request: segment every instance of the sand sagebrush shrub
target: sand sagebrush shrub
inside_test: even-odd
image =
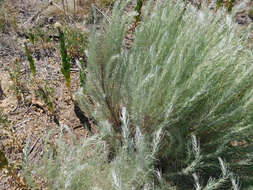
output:
[[[145,136],[151,136],[157,130],[161,128],[164,132],[157,158],[156,166],[160,168],[165,179],[171,181],[180,189],[193,188],[193,174],[198,173],[201,177],[202,183],[207,184],[210,176],[217,178],[221,175],[218,158],[220,157],[230,164],[231,171],[240,177],[243,189],[253,183],[252,171],[253,159],[253,117],[253,87],[253,51],[246,48],[246,33],[241,32],[238,34],[232,18],[219,9],[215,15],[206,7],[202,7],[199,11],[189,5],[177,3],[159,1],[155,4],[149,3],[143,16],[143,22],[136,29],[133,47],[129,50],[125,49],[124,40],[129,24],[129,14],[124,13],[122,6],[116,4],[113,12],[111,22],[102,36],[92,31],[88,52],[88,59],[85,92],[85,96],[80,92],[76,96],[82,109],[98,121],[108,121],[112,126],[115,136],[106,140],[116,147],[120,145],[113,142],[116,137],[120,142],[122,132],[120,116],[122,107],[126,107],[129,112],[129,126],[132,136],[138,127]],[[193,134],[199,138],[202,152],[201,161],[193,166],[194,154],[190,151],[189,142]],[[223,183],[223,188],[228,188],[232,181]],[[192,165],[191,170],[185,169]],[[103,129],[103,123],[98,125]]]
[[[104,122],[104,127],[100,134],[95,135],[83,140],[77,140],[67,127],[63,130],[68,131],[68,139],[65,139],[61,131],[59,136],[54,143],[49,140],[50,134],[45,141],[45,145],[43,149],[43,158],[38,162],[35,163],[29,159],[29,144],[24,150],[23,169],[23,173],[27,182],[31,188],[41,188],[40,184],[47,184],[47,188],[51,189],[84,190],[95,190],[99,189],[104,190],[127,190],[131,189],[146,190],[174,190],[178,188],[169,181],[166,181],[162,175],[162,171],[155,167],[157,153],[162,137],[162,129],[157,130],[152,137],[152,144],[149,142],[150,138],[141,133],[138,127],[134,136],[130,135],[129,122],[129,117],[125,108],[123,108],[121,117],[122,125],[122,141],[121,146],[117,146],[116,150],[116,155],[113,160],[109,161],[107,156],[110,156],[110,146],[105,139],[114,138],[113,133],[113,129],[108,122]],[[204,190],[219,189],[225,183],[231,181],[233,190],[238,190],[238,180],[229,169],[229,165],[220,158],[218,158],[222,175],[218,178],[210,178],[206,184],[203,183],[198,173],[193,173],[193,178],[192,185],[195,185],[196,190],[206,189]],[[201,152],[199,143],[196,136],[192,136],[192,151],[195,156],[195,160],[185,171],[190,170],[196,164],[201,164]]]

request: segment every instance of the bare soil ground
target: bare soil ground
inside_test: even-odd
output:
[[[7,156],[10,162],[15,166],[17,175],[23,184],[26,184],[19,171],[21,170],[23,149],[28,141],[30,146],[29,157],[31,160],[38,160],[42,154],[43,140],[50,130],[55,129],[53,137],[58,135],[59,125],[55,122],[54,118],[43,100],[35,94],[36,89],[25,53],[23,42],[27,37],[26,31],[30,28],[38,27],[43,30],[48,31],[52,29],[55,22],[63,20],[64,12],[55,5],[50,4],[48,1],[32,0],[9,0],[7,5],[12,8],[9,16],[16,16],[16,25],[10,29],[0,33],[0,97],[0,108],[2,113],[8,120],[7,124],[0,124],[0,148]],[[60,126],[68,126],[77,136],[77,138],[84,138],[89,135],[82,125],[74,110],[74,103],[70,98],[69,92],[65,84],[65,80],[61,72],[61,60],[58,40],[53,39],[48,42],[38,43],[34,45],[30,44],[32,55],[34,58],[37,71],[37,77],[36,81],[37,85],[54,89],[51,95],[54,103],[55,113],[57,114]],[[0,190],[19,189],[25,189],[12,177],[6,177],[7,171],[0,171]],[[84,31],[89,31],[89,25],[85,24],[89,21],[89,8],[82,8],[78,13],[80,18],[76,21],[70,20],[67,21],[73,26],[77,26]],[[71,86],[71,90],[74,94],[79,88],[79,72],[77,66],[73,60],[71,76],[72,77]],[[237,22],[243,26],[246,26],[253,21],[247,15],[247,10],[243,10],[238,16]],[[11,78],[11,74],[16,74],[16,82]],[[82,1],[87,3],[86,7],[90,7],[90,1]]]
[[[0,149],[5,153],[8,158],[9,162],[14,164],[17,172],[16,175],[20,175],[19,171],[22,163],[22,150],[28,141],[32,150],[29,151],[29,159],[34,160],[39,159],[42,152],[43,140],[50,130],[55,129],[55,137],[59,127],[44,101],[36,94],[36,88],[32,79],[28,61],[26,57],[23,42],[27,37],[25,32],[30,28],[38,27],[46,31],[50,28],[52,28],[54,23],[63,18],[56,15],[49,16],[44,14],[47,11],[40,12],[43,7],[54,9],[53,5],[47,6],[48,2],[42,3],[39,1],[33,1],[33,5],[29,0],[8,1],[8,5],[13,6],[13,11],[11,16],[15,15],[17,19],[17,28],[4,32],[0,33],[0,74],[1,88],[3,92],[2,98],[0,101],[0,107],[3,115],[8,118],[8,124],[4,126],[0,126]],[[65,84],[65,80],[61,72],[61,59],[59,49],[59,43],[56,39],[49,42],[37,43],[31,47],[31,53],[34,58],[37,72],[37,81],[42,87],[46,86],[53,91],[51,95],[54,103],[54,108],[59,120],[60,126],[67,126],[77,135],[77,138],[85,138],[87,133],[74,111],[74,103],[70,98],[70,94]],[[6,177],[7,171],[0,172],[0,189],[15,189],[20,186],[14,178],[10,177]],[[71,76],[72,77],[71,86],[71,90],[74,94],[79,88],[79,73],[77,67],[73,61]],[[16,74],[16,82],[11,78],[10,73]],[[86,26],[81,23],[84,30]]]

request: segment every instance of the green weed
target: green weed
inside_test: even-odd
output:
[[[221,7],[221,6],[225,6],[228,12],[229,11],[230,12],[231,11],[233,6],[235,5],[233,4],[237,1],[235,0],[217,0],[217,4],[216,7],[217,9]]]
[[[72,59],[81,58],[79,57],[84,57],[85,53],[85,50],[87,50],[88,39],[88,35],[87,33],[82,31],[81,29],[69,27],[64,27],[63,31],[64,35],[65,44],[67,51],[67,52]]]
[[[139,15],[135,16],[135,22],[139,22],[141,17],[141,11],[144,1],[145,0],[137,0],[137,4],[135,8],[135,12],[136,10],[138,14]]]
[[[8,166],[8,161],[4,153],[5,152],[0,151],[0,171]]]
[[[248,15],[253,21],[253,6],[252,6],[249,11]]]
[[[36,42],[37,43],[41,44],[41,45],[43,49],[47,49],[48,44],[52,41],[54,37],[55,31],[54,29],[50,29],[46,31],[42,29],[39,27],[33,27],[33,28],[28,31],[27,30],[27,35],[29,39],[30,43],[31,42],[34,46]]]
[[[62,61],[62,66],[61,71],[65,78],[66,82],[66,86],[67,86],[69,90],[70,88],[71,82],[70,69],[71,67],[70,58],[67,52],[67,49],[65,43],[65,37],[63,32],[60,28],[59,26],[58,28],[60,44],[60,50]]]
[[[37,88],[36,94],[41,98],[48,108],[50,112],[54,115],[55,114],[55,110],[53,100],[53,96],[54,90],[53,88],[49,88],[48,85],[46,85],[43,87],[39,85],[38,86],[38,90]]]
[[[34,46],[35,42],[35,34],[31,32],[29,34],[28,32],[28,36],[30,41]]]
[[[31,71],[34,79],[36,79],[36,69],[33,57],[32,58],[31,53],[28,47],[27,48],[27,44],[28,43],[24,42],[25,49],[27,58],[29,62],[30,68]]]

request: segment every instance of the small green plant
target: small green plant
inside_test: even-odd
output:
[[[248,15],[253,21],[253,7],[252,5],[249,11]]]
[[[43,87],[39,85],[38,84],[38,88],[36,92],[39,96],[44,102],[48,108],[50,112],[54,115],[55,113],[54,105],[53,100],[53,94],[54,90],[53,88],[49,88],[48,85],[46,85]]]
[[[67,52],[67,49],[65,43],[65,37],[63,32],[60,27],[57,27],[59,34],[60,46],[60,50],[62,62],[62,66],[61,71],[64,76],[66,81],[66,85],[69,90],[70,90],[71,86],[70,87],[71,83],[70,69],[71,67],[70,58]]]
[[[4,153],[4,151],[3,153],[0,149],[0,171],[8,166],[8,161]]]
[[[55,109],[54,98],[53,93],[54,95],[54,89],[49,87],[47,84],[43,86],[39,85],[37,85],[37,88],[35,92],[37,96],[38,95],[45,104],[47,107],[50,113],[52,114],[54,122],[58,125],[60,125],[59,120],[59,116],[58,116],[56,111]]]
[[[47,49],[47,45],[52,41],[52,36],[54,35],[55,31],[56,30],[49,28],[51,29],[46,30],[46,31],[39,27],[34,27],[28,30],[30,31],[27,31],[27,35],[30,42],[31,42],[34,46],[37,41],[41,44],[41,45],[43,49]]]
[[[35,65],[34,60],[28,47],[26,42],[24,42],[25,49],[27,58],[29,62],[30,68],[31,71],[34,79],[36,79],[36,69]]]
[[[229,13],[232,9],[236,0],[217,0],[216,10],[217,9],[221,7],[221,6],[225,6],[228,12],[229,10]]]
[[[5,174],[4,175],[5,177],[9,177],[13,178],[9,180],[13,181],[10,184],[13,184],[13,182],[17,185],[18,188],[22,189],[26,189],[28,188],[26,183],[21,177],[16,174],[17,172],[17,170],[16,170],[14,165],[9,163],[7,157],[6,158],[5,153],[0,150],[0,171],[5,170],[6,170]],[[13,180],[14,178],[14,182]]]
[[[137,0],[137,4],[135,8],[135,10],[138,14],[139,15],[135,16],[135,21],[136,23],[140,21],[141,15],[141,11],[144,1],[145,0]]]
[[[29,32],[28,35],[28,37],[30,41],[34,46],[35,43],[35,34],[31,32]]]
[[[65,44],[67,51],[67,52],[72,59],[83,57],[87,48],[88,40],[88,34],[80,29],[71,27],[64,27],[63,31],[64,35]]]

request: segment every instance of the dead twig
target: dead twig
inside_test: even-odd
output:
[[[109,24],[111,23],[111,19],[101,10],[93,4],[92,7],[96,9],[97,11],[103,15]]]
[[[38,142],[39,142],[40,138],[37,138],[37,139],[30,149],[28,153],[28,156],[32,153],[34,149]]]

